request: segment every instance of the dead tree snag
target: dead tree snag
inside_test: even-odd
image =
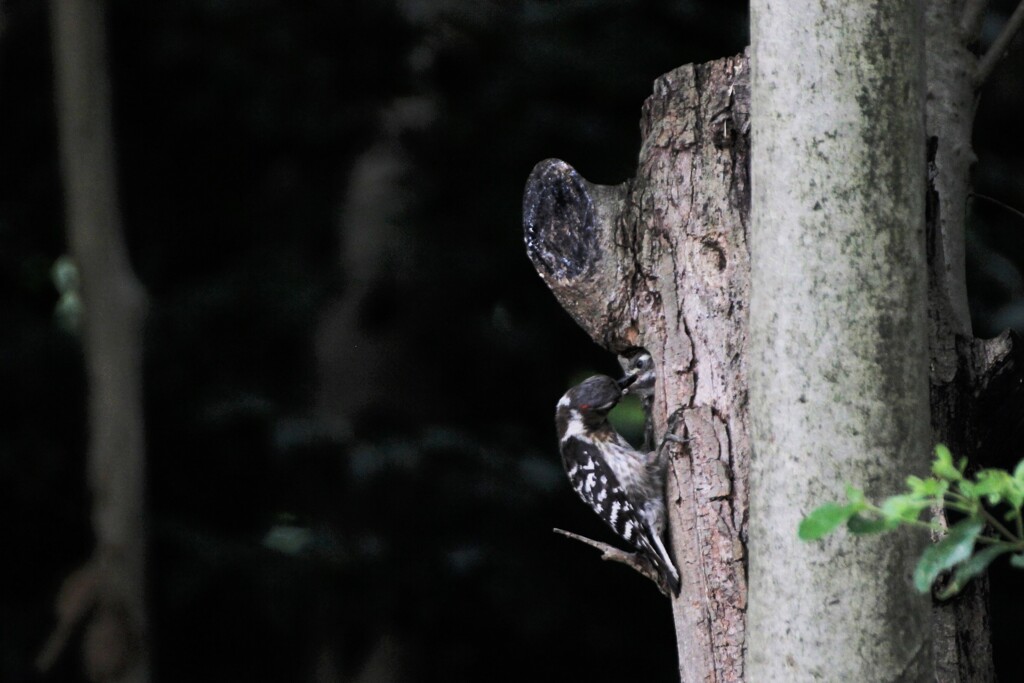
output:
[[[614,353],[639,345],[649,350],[659,371],[652,411],[657,435],[672,428],[689,442],[669,444],[671,463],[668,481],[669,535],[682,582],[681,595],[672,602],[683,681],[742,681],[746,594],[745,556],[749,451],[745,357],[749,287],[748,218],[749,83],[747,59],[739,55],[703,65],[686,65],[659,78],[642,110],[642,143],[636,177],[616,187],[592,185],[564,161],[541,161],[529,176],[524,197],[524,237],[529,258],[561,304],[595,341]]]

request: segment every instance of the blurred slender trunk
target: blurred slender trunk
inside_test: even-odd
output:
[[[319,381],[316,404],[317,417],[330,427],[340,440],[350,437],[353,424],[369,411],[401,416],[412,406],[431,405],[432,389],[420,360],[417,322],[418,316],[397,314],[415,289],[409,275],[416,247],[414,236],[402,222],[408,209],[410,162],[401,141],[402,133],[427,126],[434,116],[428,100],[396,99],[380,112],[382,133],[373,145],[357,159],[350,175],[338,221],[339,269],[345,283],[341,294],[326,306],[314,337]]]
[[[88,381],[88,472],[96,546],[89,562],[65,581],[58,607],[61,616],[54,637],[39,660],[42,667],[54,661],[76,620],[87,618],[83,652],[87,675],[95,682],[143,683],[149,679],[147,620],[144,597],[145,530],[143,521],[144,487],[144,427],[141,390],[142,332],[147,297],[132,271],[122,233],[118,204],[109,76],[106,63],[105,6],[100,0],[53,0],[52,26],[60,148],[69,248],[80,272],[84,313],[82,335]]]

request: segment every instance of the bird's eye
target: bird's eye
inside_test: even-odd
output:
[[[644,361],[642,358],[638,358],[634,363],[634,368],[638,369],[642,369],[644,365]]]

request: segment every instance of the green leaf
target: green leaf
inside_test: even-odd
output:
[[[937,497],[942,495],[948,490],[948,482],[934,478],[922,479],[915,476],[909,476],[906,481],[908,488],[912,494],[924,497]]]
[[[866,517],[860,514],[854,514],[847,522],[847,528],[852,534],[863,535],[877,533],[892,530],[898,526],[898,522],[892,522],[884,518],[872,518]]]
[[[978,472],[975,478],[976,482],[974,492],[977,496],[985,498],[989,505],[998,505],[1003,499],[1012,501],[1015,497],[1015,481],[1008,472],[1000,469],[985,469]]]
[[[928,591],[939,573],[950,568],[967,559],[971,556],[976,538],[984,527],[984,522],[968,517],[950,528],[945,538],[936,544],[929,547],[922,554],[914,572],[914,584],[918,591],[923,593]]]
[[[1010,565],[1016,568],[1024,569],[1024,553],[1020,553],[1014,555],[1010,557]]]
[[[881,505],[881,510],[884,517],[891,522],[912,522],[918,519],[922,511],[930,507],[933,501],[927,498],[922,498],[912,494],[903,494],[887,498]]]
[[[866,502],[865,496],[862,490],[847,484],[845,488],[845,491],[847,499],[850,504],[862,505]]]
[[[62,294],[73,291],[76,292],[80,287],[80,280],[78,268],[73,258],[68,253],[60,256],[54,261],[50,272],[53,283],[58,292]]]
[[[989,546],[974,554],[968,559],[959,564],[950,583],[937,594],[938,599],[946,600],[960,592],[967,583],[972,579],[983,573],[995,558],[1014,549],[1013,545],[1005,544],[997,544]]]
[[[973,503],[975,507],[980,503],[980,496],[977,485],[973,482],[967,479],[962,479],[956,483],[957,490],[965,497],[969,499]]]
[[[852,504],[843,506],[835,503],[828,503],[814,510],[801,521],[798,531],[799,538],[806,541],[817,540],[832,532],[840,525],[844,523],[862,507]]]
[[[1011,498],[1011,504],[1018,509],[1024,505],[1024,460],[1021,460],[1014,469],[1012,477],[1014,494]]]
[[[944,444],[937,444],[935,448],[936,459],[933,463],[932,467],[932,471],[937,477],[951,481],[958,481],[962,479],[962,470],[954,466],[952,454]]]
[[[1022,459],[1016,466],[1014,470],[1013,477],[1024,486],[1024,459]]]

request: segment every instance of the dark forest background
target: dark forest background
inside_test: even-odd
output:
[[[608,538],[564,483],[554,439],[553,404],[574,380],[618,367],[563,314],[524,256],[520,223],[521,190],[534,162],[563,157],[594,182],[617,184],[632,175],[639,144],[638,113],[655,77],[675,67],[741,52],[748,41],[746,3],[733,0],[449,1],[226,0],[149,3],[109,1],[109,48],[122,211],[134,269],[149,293],[145,377],[154,676],[159,681],[674,680],[677,665],[670,610],[653,587],[619,566],[600,564],[594,551],[550,533],[554,525]],[[64,576],[88,557],[92,544],[84,467],[86,395],[74,289],[53,276],[66,249],[46,4],[30,0],[6,0],[0,6],[0,494],[4,578],[0,588],[0,681],[81,681],[76,642],[42,680],[31,666],[53,625],[54,596]],[[1009,326],[1024,332],[1024,217],[985,198],[971,202],[969,282],[977,334],[988,337]],[[977,191],[1012,207],[1024,208],[1023,49],[1016,49],[983,89],[977,132]],[[1022,671],[1011,632],[997,630],[997,656],[1007,681]],[[1013,5],[996,1],[985,26],[990,41]],[[622,429],[636,429],[637,410],[627,406]]]

